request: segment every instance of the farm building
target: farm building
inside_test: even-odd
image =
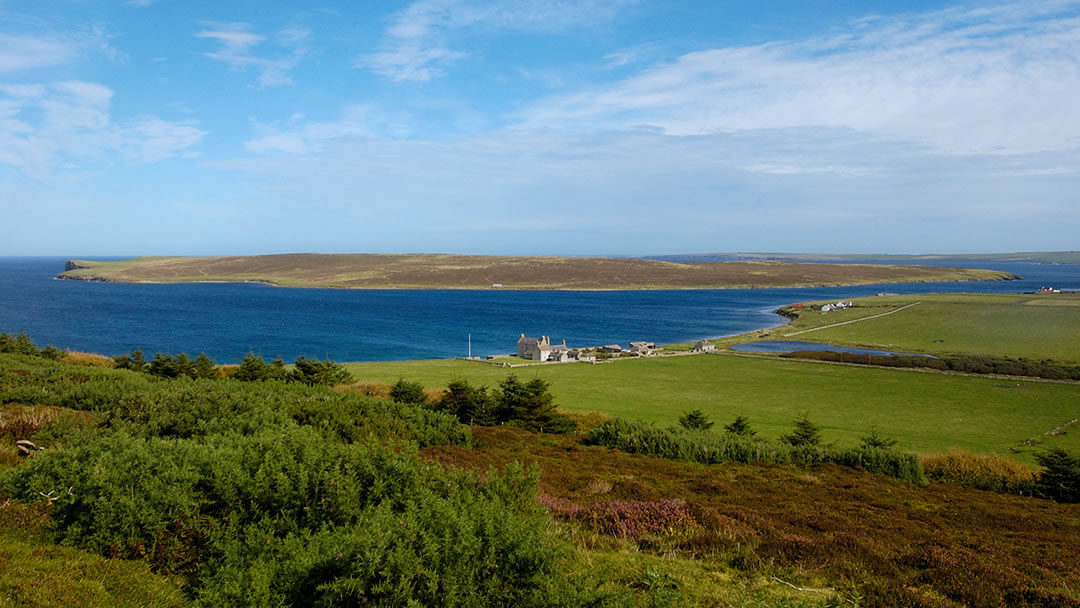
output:
[[[700,340],[695,342],[692,348],[693,352],[712,352],[716,350],[716,345],[709,342],[705,340]]]
[[[537,361],[547,361],[551,355],[552,347],[548,336],[543,336],[539,339],[526,336],[522,333],[517,343],[517,355],[522,358]]]

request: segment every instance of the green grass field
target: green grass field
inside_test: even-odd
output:
[[[872,346],[892,350],[953,354],[982,354],[1056,360],[1080,364],[1080,294],[1033,295],[1029,294],[935,294],[860,298],[854,301],[857,307],[825,313],[807,310],[789,325],[772,333],[769,339],[794,339],[842,345]],[[888,312],[915,302],[919,304],[889,315],[795,335],[791,334]]]
[[[1018,444],[1080,417],[1080,386],[983,378],[775,359],[709,355],[628,360],[597,365],[577,364],[546,365],[509,369],[462,361],[445,360],[346,364],[358,381],[394,382],[400,378],[419,381],[429,387],[443,387],[453,377],[493,386],[509,372],[525,379],[539,377],[549,381],[560,408],[574,412],[600,411],[607,415],[674,425],[682,412],[698,407],[721,426],[739,415],[749,416],[752,426],[765,436],[776,437],[791,430],[792,422],[804,410],[823,429],[825,440],[854,445],[876,425],[880,434],[898,439],[902,447],[924,453],[957,447],[973,451],[1005,454],[1031,464],[1033,450],[1057,445],[1080,452],[1080,425],[1073,425],[1072,432],[1046,439],[1037,449]]]

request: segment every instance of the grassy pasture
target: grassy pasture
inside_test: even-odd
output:
[[[773,332],[770,339],[793,339],[843,345],[868,346],[890,350],[953,354],[982,354],[1056,360],[1080,364],[1080,294],[935,294],[859,298],[854,308],[823,313],[807,309],[792,323]],[[833,327],[823,327],[856,319],[866,319]],[[875,318],[865,318],[891,311],[899,312]],[[902,310],[897,309],[916,302],[920,303]],[[816,330],[791,336],[809,329]]]
[[[358,381],[394,382],[400,378],[417,380],[429,387],[441,387],[455,377],[494,387],[506,374],[515,373],[525,380],[535,376],[549,381],[560,408],[573,412],[599,411],[617,417],[655,422],[662,425],[675,424],[681,413],[698,407],[721,426],[739,415],[749,416],[752,426],[764,436],[776,437],[791,430],[793,420],[804,410],[822,428],[825,440],[851,445],[875,426],[882,435],[898,439],[902,448],[926,453],[957,447],[976,452],[1005,454],[1031,464],[1031,450],[1059,445],[1074,452],[1080,449],[1080,424],[1065,434],[1044,438],[1039,447],[1021,446],[1017,443],[1040,435],[1080,417],[1080,386],[948,375],[787,360],[713,355],[628,360],[597,365],[575,364],[547,365],[509,369],[461,361],[445,360],[346,364]]]
[[[718,288],[845,285],[892,282],[999,280],[1013,277],[1008,273],[986,270],[926,266],[866,265],[749,261],[680,263],[652,260],[620,258],[584,258],[541,256],[522,257],[424,254],[285,254],[277,255],[226,257],[145,257],[116,261],[71,261],[78,267],[59,275],[64,278],[138,282],[257,281],[292,287],[489,289],[495,283],[514,289],[561,289],[565,290]]]

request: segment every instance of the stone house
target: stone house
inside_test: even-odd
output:
[[[526,336],[522,333],[517,343],[517,353],[518,357],[535,361],[548,361],[552,351],[549,336],[543,336],[539,339]],[[565,342],[563,346],[565,349]]]
[[[709,342],[705,340],[700,340],[695,342],[692,349],[693,352],[712,352],[716,350],[716,345]]]

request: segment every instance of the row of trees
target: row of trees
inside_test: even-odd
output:
[[[10,335],[6,333],[0,333],[0,353],[9,353],[26,355],[31,356],[38,356],[53,360],[60,360],[65,352],[51,345],[39,349],[24,332],[16,335]]]
[[[395,402],[423,405],[431,409],[451,414],[464,424],[488,426],[502,424],[512,424],[535,432],[568,433],[575,429],[574,420],[557,412],[549,383],[539,378],[523,382],[514,375],[509,375],[500,382],[499,387],[491,391],[485,386],[473,386],[467,380],[455,379],[449,383],[446,391],[437,399],[431,401],[420,383],[401,379],[391,388],[390,395]]]
[[[809,420],[807,413],[803,413],[794,422],[794,430],[788,434],[781,435],[781,441],[795,447],[809,447],[820,446],[822,442],[820,428],[814,423]],[[687,430],[700,431],[709,431],[715,424],[699,409],[684,412],[678,421],[679,425]],[[730,423],[724,426],[725,433],[748,438],[754,437],[757,433],[751,428],[748,417],[739,415]],[[860,447],[867,448],[890,448],[898,444],[896,440],[882,437],[878,435],[876,428],[872,428],[870,435],[861,438]]]
[[[242,381],[261,381],[274,380],[298,382],[310,385],[333,385],[354,382],[351,374],[341,365],[329,359],[322,360],[298,357],[291,371],[280,357],[268,362],[253,353],[248,353],[238,367],[221,367],[204,352],[193,359],[185,353],[174,355],[158,353],[148,362],[140,348],[131,353],[115,357],[113,361],[116,368],[126,369],[164,378],[220,379],[231,378]]]

